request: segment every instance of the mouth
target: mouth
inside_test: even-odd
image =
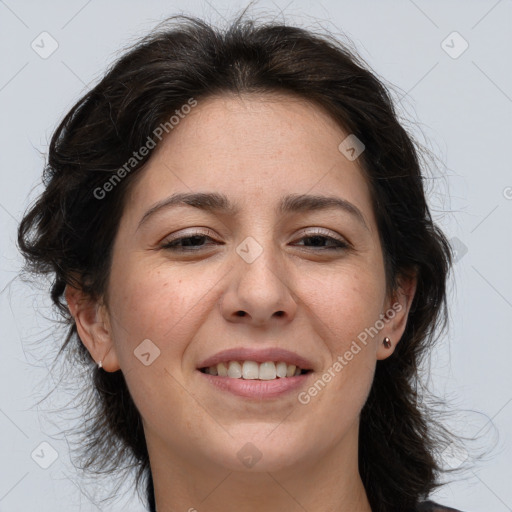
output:
[[[287,395],[291,395],[292,391],[297,391],[308,383],[314,371],[313,363],[296,353],[283,348],[273,347],[265,347],[241,347],[224,350],[200,362],[196,369],[210,388],[217,391],[229,393],[245,399],[254,399],[259,401],[263,399],[276,399]]]

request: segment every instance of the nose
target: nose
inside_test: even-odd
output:
[[[267,245],[260,255],[253,261],[249,263],[237,254],[234,255],[235,265],[229,275],[229,283],[221,302],[221,312],[225,319],[231,322],[252,324],[257,326],[270,325],[275,322],[288,323],[294,318],[297,308],[297,304],[290,280],[290,273],[286,271],[286,263]]]

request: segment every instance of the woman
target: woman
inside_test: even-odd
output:
[[[137,484],[145,480],[149,510],[201,510],[416,511],[449,510],[427,499],[442,472],[437,456],[451,439],[433,419],[416,392],[419,362],[446,322],[445,283],[452,259],[446,238],[432,221],[425,197],[418,154],[413,141],[397,120],[388,91],[358,58],[331,37],[277,24],[257,24],[238,18],[224,33],[195,18],[177,17],[175,24],[147,36],[113,65],[104,78],[71,109],[52,137],[45,177],[46,189],[19,226],[19,245],[32,271],[54,275],[51,297],[70,326],[62,350],[75,351],[89,368],[94,393],[85,428],[84,468],[111,472],[129,459],[138,465]]]

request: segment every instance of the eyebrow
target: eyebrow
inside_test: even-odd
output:
[[[240,208],[229,200],[224,194],[216,193],[207,193],[199,192],[197,193],[177,193],[157,203],[144,213],[138,225],[137,230],[151,217],[158,212],[174,207],[187,205],[204,211],[222,213],[234,216],[239,213]],[[282,199],[276,210],[279,214],[296,213],[332,209],[340,209],[350,214],[356,219],[367,229],[369,229],[362,213],[354,204],[342,198],[334,196],[313,195],[303,194],[292,194],[282,198]]]

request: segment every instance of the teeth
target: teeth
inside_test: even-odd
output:
[[[259,377],[259,366],[256,362],[250,361],[245,361],[243,364],[242,371],[242,375],[243,379],[258,379]]]
[[[231,361],[230,363],[229,361],[228,373],[228,377],[235,378],[241,378],[242,376],[242,367],[240,363],[236,361]]]
[[[276,378],[276,367],[274,363],[275,362],[265,362],[260,365],[259,372],[259,379],[262,380],[272,380]]]
[[[280,378],[283,378],[287,376],[287,364],[283,362],[279,362],[276,366],[276,376]]]
[[[296,376],[300,375],[302,371],[299,367],[281,361],[276,363],[270,361],[259,364],[253,361],[231,361],[228,363],[223,362],[205,369],[206,374],[239,379],[242,378],[248,380],[273,380],[277,378],[282,378]]]
[[[228,369],[225,363],[219,363],[216,367],[217,371],[219,376],[228,376]]]

